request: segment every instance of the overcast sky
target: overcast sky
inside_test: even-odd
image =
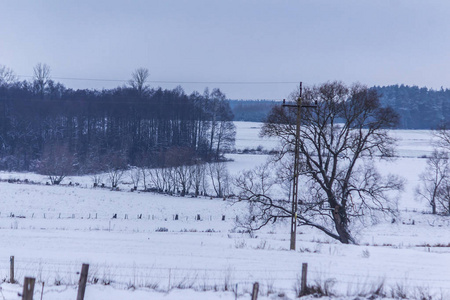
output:
[[[351,83],[356,81],[369,85],[409,84],[434,88],[450,87],[450,0],[396,0],[312,0],[308,1],[294,0],[221,0],[162,0],[158,1],[80,0],[72,1],[50,0],[0,0],[0,64],[9,67],[22,76],[33,76],[33,67],[38,63],[49,64],[53,78],[72,88],[111,88],[125,83],[117,80],[128,80],[135,69],[141,67],[149,68],[151,85],[170,89],[180,84],[188,94],[196,89],[201,92],[206,88],[220,87],[229,99],[281,99],[287,97],[295,88],[300,80],[309,85],[335,80]],[[226,84],[222,82],[238,82],[241,84]],[[76,78],[84,80],[72,80],[59,78]],[[99,79],[112,81],[86,80]]]

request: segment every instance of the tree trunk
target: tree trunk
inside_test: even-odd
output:
[[[346,244],[356,244],[355,240],[353,238],[350,233],[347,225],[348,221],[346,215],[345,209],[338,205],[336,205],[333,212],[333,218],[335,225],[336,230],[339,236],[339,239],[341,243]]]

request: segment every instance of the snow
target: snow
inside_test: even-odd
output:
[[[418,175],[424,170],[426,161],[424,157],[432,152],[431,132],[427,131],[392,131],[399,139],[399,158],[390,163],[382,161],[376,162],[382,171],[395,173],[406,179],[405,191],[400,196],[399,206],[401,214],[395,220],[387,219],[361,229],[357,237],[361,245],[342,245],[311,228],[299,228],[297,239],[297,251],[289,251],[289,223],[272,224],[253,236],[240,232],[235,226],[235,219],[246,209],[243,203],[232,204],[221,199],[205,197],[175,197],[152,193],[130,192],[130,185],[121,183],[122,191],[93,188],[90,176],[66,178],[64,182],[79,183],[79,186],[47,186],[45,177],[36,174],[0,172],[0,180],[27,179],[41,184],[32,184],[0,182],[0,234],[2,242],[0,249],[0,280],[9,281],[9,257],[15,255],[16,279],[22,284],[24,276],[36,277],[35,299],[39,298],[44,281],[44,299],[75,299],[81,263],[90,263],[89,282],[84,299],[236,299],[248,299],[253,282],[259,281],[261,294],[258,299],[294,299],[302,264],[308,262],[308,279],[310,283],[334,280],[333,290],[344,299],[347,294],[355,295],[383,282],[387,290],[393,287],[407,289],[410,294],[421,289],[438,296],[450,295],[450,282],[444,279],[450,267],[450,247],[446,247],[450,241],[450,220],[446,217],[421,213],[429,210],[425,203],[414,200],[414,189],[418,182]],[[266,151],[276,147],[277,140],[264,140],[257,137],[261,123],[237,122],[237,136],[236,149],[254,149],[261,145]],[[233,175],[265,162],[268,155],[230,154],[229,172]],[[16,299],[22,289],[21,285],[4,282],[0,286],[0,299]],[[202,220],[195,220],[198,214]]]

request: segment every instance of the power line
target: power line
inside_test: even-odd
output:
[[[173,84],[216,84],[239,85],[250,85],[271,84],[296,84],[299,82],[289,81],[176,81],[154,80],[147,80],[148,83]],[[66,77],[52,77],[53,79],[62,80],[86,81],[111,82],[129,82],[131,79],[114,79],[92,78]],[[17,77],[28,78],[32,78],[35,76],[25,75],[17,75]]]

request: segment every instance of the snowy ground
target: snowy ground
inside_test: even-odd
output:
[[[408,180],[400,201],[401,216],[392,225],[390,219],[362,229],[357,236],[360,246],[341,245],[312,229],[299,228],[297,251],[289,251],[289,224],[277,224],[270,226],[252,237],[235,229],[235,220],[245,208],[242,204],[232,205],[224,200],[205,198],[182,198],[150,193],[130,192],[125,183],[121,192],[91,188],[92,180],[88,177],[72,177],[64,181],[81,184],[77,186],[50,186],[0,182],[0,213],[0,280],[9,281],[9,257],[15,255],[15,276],[20,284],[25,276],[36,277],[35,299],[40,299],[43,281],[45,283],[43,299],[76,299],[76,287],[82,263],[90,263],[89,282],[84,299],[226,299],[248,299],[252,283],[258,281],[261,286],[259,299],[294,299],[302,263],[308,263],[308,282],[334,283],[332,290],[343,297],[334,299],[355,299],[355,295],[363,294],[383,282],[386,290],[405,291],[409,297],[423,293],[450,299],[450,281],[443,279],[450,268],[450,219],[420,213],[427,210],[425,203],[414,201],[414,189],[425,166],[424,156],[432,152],[430,131],[394,131],[395,135],[402,139],[399,143],[399,159],[391,164],[380,164],[382,170],[400,174]],[[276,140],[263,140],[258,137],[259,123],[237,122],[237,150],[254,149],[261,145],[265,151],[276,146]],[[234,174],[262,163],[268,158],[264,155],[231,154],[230,173]],[[0,299],[20,299],[17,294],[22,288],[19,284],[1,283]],[[45,184],[47,179],[39,175],[18,173],[0,173],[0,179],[26,179]],[[111,219],[115,213],[118,219]]]

